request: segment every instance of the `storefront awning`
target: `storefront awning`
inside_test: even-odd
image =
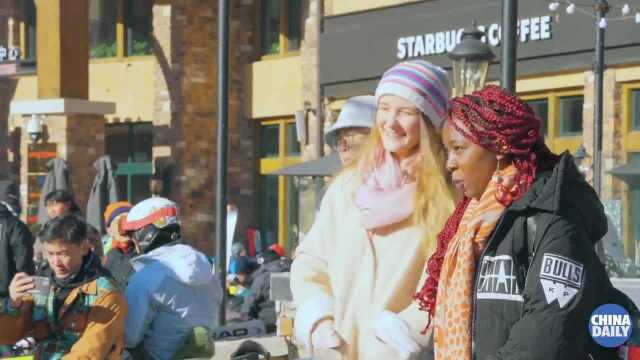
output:
[[[640,163],[632,162],[627,164],[619,166],[609,171],[610,174],[624,181],[631,187],[640,187]]]
[[[327,176],[332,176],[342,169],[341,163],[337,154],[335,152],[323,157],[280,169],[269,174],[272,175],[297,176],[310,176],[314,177]]]

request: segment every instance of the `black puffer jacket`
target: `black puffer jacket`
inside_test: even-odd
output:
[[[7,297],[9,285],[12,279],[16,273],[23,272],[30,274],[34,273],[33,250],[33,237],[27,226],[10,212],[5,205],[0,204],[0,298]]]
[[[594,246],[607,231],[607,223],[602,205],[594,191],[578,171],[570,155],[566,152],[552,171],[538,175],[531,189],[507,209],[478,261],[475,284],[473,338],[474,359],[588,359],[590,354],[596,359],[615,359],[614,351],[600,347],[591,338],[588,332],[588,320],[595,307],[608,302],[619,302],[613,298],[615,293],[604,268],[594,250]],[[530,252],[527,231],[534,232],[527,225],[528,218],[536,225]]]
[[[263,264],[260,268],[255,271],[253,279],[250,289],[250,294],[244,300],[241,308],[241,312],[244,317],[252,319],[258,318],[262,320],[267,324],[275,324],[276,319],[275,304],[270,298],[270,284],[271,274],[289,271],[291,264],[290,260],[286,259],[279,259]]]

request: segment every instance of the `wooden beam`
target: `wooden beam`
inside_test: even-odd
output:
[[[89,0],[39,0],[37,8],[37,43],[38,63],[37,67],[38,81],[38,97],[42,99],[53,98],[67,98],[88,99],[89,22],[88,14]]]

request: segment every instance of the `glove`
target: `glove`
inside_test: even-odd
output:
[[[336,348],[340,346],[341,340],[339,336],[335,330],[333,320],[327,319],[320,321],[312,332],[311,337],[311,341],[312,349],[318,350]]]
[[[410,359],[420,353],[420,347],[411,334],[408,324],[396,314],[385,310],[379,315],[374,324],[374,332],[377,338],[392,348],[397,352],[401,359],[406,360]]]

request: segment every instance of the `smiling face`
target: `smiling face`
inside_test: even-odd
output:
[[[444,145],[447,151],[447,157],[446,168],[451,174],[452,182],[456,188],[469,198],[478,199],[482,196],[497,167],[497,159],[496,154],[474,143],[466,138],[457,130],[451,124],[452,119],[445,122],[442,134]]]
[[[383,147],[401,159],[408,157],[415,153],[418,149],[420,142],[420,125],[423,117],[419,109],[411,102],[403,98],[392,95],[385,95],[380,98],[376,115],[376,122],[381,138]]]

